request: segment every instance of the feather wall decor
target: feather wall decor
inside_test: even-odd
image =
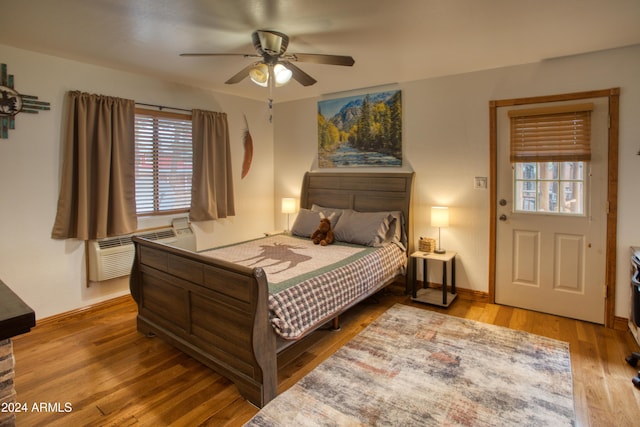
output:
[[[241,178],[242,179],[247,175],[250,169],[251,164],[253,155],[253,142],[252,137],[250,133],[247,119],[245,114],[244,116],[245,124],[245,128],[243,132],[244,157],[243,160]]]

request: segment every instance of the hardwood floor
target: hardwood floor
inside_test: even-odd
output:
[[[119,426],[135,425],[150,426],[238,426],[249,420],[258,410],[239,395],[234,384],[157,338],[148,338],[138,333],[135,326],[136,305],[127,296],[66,317],[45,320],[27,334],[14,338],[16,401],[27,404],[29,411],[16,414],[17,426],[78,426],[82,425]],[[321,331],[303,354],[279,370],[279,390],[284,391],[334,352],[393,304],[401,303],[559,339],[570,343],[577,422],[578,426],[632,426],[640,423],[640,390],[634,388],[631,379],[637,372],[625,362],[625,356],[639,348],[630,334],[583,322],[497,305],[457,299],[448,310],[411,302],[400,288],[392,286],[384,293],[353,308],[341,320],[342,328],[339,332]],[[33,404],[48,403],[48,411],[33,411]]]

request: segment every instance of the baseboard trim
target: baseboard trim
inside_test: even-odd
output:
[[[113,306],[122,304],[133,301],[133,300],[130,294],[126,294],[121,296],[113,298],[90,305],[54,315],[36,320],[36,327],[41,326],[46,326],[62,322],[74,318],[79,318],[90,315],[100,310],[109,308]]]
[[[456,288],[459,298],[467,300],[488,303],[489,301],[489,294],[486,292],[477,291],[463,288]]]
[[[623,331],[627,331],[629,328],[628,321],[630,321],[626,318],[616,316],[614,319],[613,329],[616,330]]]

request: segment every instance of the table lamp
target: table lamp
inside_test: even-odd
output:
[[[448,207],[435,206],[431,208],[431,226],[438,227],[438,246],[434,252],[438,254],[442,254],[446,252],[446,250],[442,249],[441,242],[441,236],[440,231],[442,227],[448,227],[449,221]]]
[[[287,214],[287,227],[286,232],[288,233],[290,231],[289,226],[289,222],[290,214],[295,213],[296,211],[296,199],[294,198],[282,198],[281,205],[281,212]]]

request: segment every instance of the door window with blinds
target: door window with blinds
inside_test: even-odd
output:
[[[510,156],[514,172],[514,211],[572,215],[585,215],[586,173],[587,162],[591,161],[591,114],[593,103],[529,109],[513,110],[509,112],[510,122]]]
[[[191,200],[192,170],[193,165],[192,156],[192,123],[190,115],[148,110],[137,109],[135,117],[135,170],[136,192],[136,210],[138,215],[166,214],[189,211]]]

